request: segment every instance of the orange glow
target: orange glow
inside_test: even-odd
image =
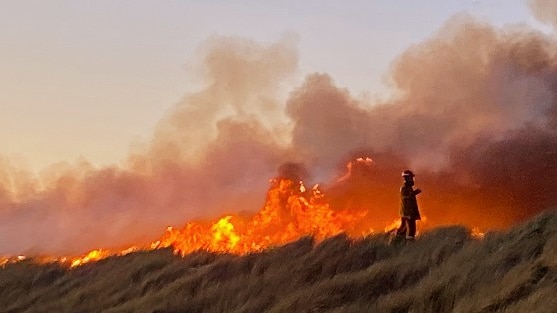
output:
[[[97,249],[96,249],[89,252],[84,256],[83,257],[75,258],[71,260],[70,267],[73,267],[85,264],[93,261],[97,261],[101,259],[103,259],[111,255],[111,253],[105,250]]]
[[[481,231],[478,227],[473,227],[471,230],[471,234],[473,238],[480,239],[484,239],[485,235],[485,233]]]
[[[204,221],[187,222],[183,228],[168,227],[161,238],[142,248],[134,246],[120,251],[111,251],[103,249],[94,249],[79,257],[72,257],[33,259],[38,262],[60,262],[72,268],[112,256],[123,255],[140,250],[149,250],[163,248],[172,248],[176,254],[185,255],[198,250],[202,250],[220,253],[246,254],[295,241],[304,236],[312,236],[317,242],[343,232],[354,238],[367,236],[374,232],[372,225],[380,225],[381,221],[374,220],[367,209],[333,210],[318,185],[307,189],[302,182],[282,178],[271,180],[265,203],[260,211],[250,216],[226,215],[212,222]],[[401,220],[397,218],[391,222],[385,222],[384,232],[391,232],[399,227]],[[0,266],[24,260],[24,255],[13,258],[0,258]],[[472,236],[477,239],[482,239],[484,235],[479,228],[472,228]],[[427,219],[422,215],[422,225]]]
[[[384,232],[388,233],[395,230],[399,228],[401,224],[401,221],[399,217],[398,219],[396,219],[391,223],[387,225],[384,229]]]
[[[351,229],[355,222],[365,216],[365,212],[341,212],[332,210],[328,204],[322,201],[323,195],[317,185],[309,190],[300,182],[296,182],[286,179],[271,180],[271,187],[268,192],[266,201],[261,211],[249,218],[229,215],[224,217],[213,223],[199,223],[193,222],[187,223],[183,229],[179,230],[169,227],[161,239],[153,243],[152,248],[173,247],[176,253],[184,255],[197,250],[243,254],[294,241],[304,236],[314,236],[318,241]]]

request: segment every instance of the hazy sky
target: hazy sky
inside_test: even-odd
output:
[[[541,27],[531,16],[525,0],[447,0],[417,1],[405,0],[351,1],[107,1],[44,1],[0,0],[0,156],[39,170],[52,163],[83,157],[96,164],[116,163],[124,159],[132,143],[149,140],[154,126],[163,114],[187,93],[196,90],[195,57],[199,45],[212,35],[239,36],[262,42],[273,42],[286,35],[298,37],[299,63],[299,82],[304,75],[315,71],[330,73],[339,86],[347,87],[354,94],[386,95],[385,83],[390,62],[406,48],[433,34],[450,16],[465,11],[496,25],[523,23]]]

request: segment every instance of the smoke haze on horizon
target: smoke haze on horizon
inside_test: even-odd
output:
[[[492,217],[494,226],[501,227],[557,204],[557,183],[552,179],[557,172],[557,57],[554,52],[557,38],[523,26],[499,28],[465,14],[454,17],[428,39],[411,47],[394,60],[390,74],[396,93],[391,99],[375,102],[358,97],[335,85],[334,78],[325,73],[312,73],[283,100],[281,93],[299,68],[296,38],[287,36],[275,43],[262,44],[247,39],[213,36],[203,44],[201,63],[204,87],[197,92],[188,94],[158,122],[150,142],[135,147],[123,165],[98,168],[85,161],[52,165],[38,177],[7,160],[0,160],[0,248],[0,254],[74,253],[97,247],[118,246],[154,239],[169,224],[180,225],[187,220],[219,216],[225,213],[257,210],[263,202],[268,181],[283,163],[303,164],[308,181],[329,183],[332,194],[339,199],[351,195],[340,191],[355,181],[336,182],[348,161],[355,157],[368,156],[374,159],[372,178],[367,187],[371,193],[387,185],[396,198],[399,171],[407,167],[415,168],[426,193],[424,200],[429,216],[440,223],[458,221],[458,215],[471,212],[470,224]],[[396,216],[396,203],[386,202],[388,211],[379,215]],[[533,12],[545,12],[540,1],[532,1]],[[549,19],[541,13],[535,13],[543,22]]]

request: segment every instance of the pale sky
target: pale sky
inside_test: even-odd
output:
[[[286,34],[295,33],[299,39],[300,81],[306,74],[317,71],[329,73],[338,85],[347,88],[356,95],[364,93],[384,95],[387,91],[384,82],[390,63],[409,46],[430,36],[450,17],[457,13],[466,12],[497,25],[520,24],[542,27],[531,17],[525,0],[431,0],[425,1],[405,0],[349,1],[309,0],[305,1],[156,1],[136,0],[122,1],[92,0],[88,1],[0,0],[0,156],[22,163],[36,171],[56,162],[71,161],[83,157],[98,165],[117,163],[125,158],[133,142],[149,140],[155,125],[164,113],[187,93],[195,91],[196,81],[192,65],[197,47],[211,35],[238,36],[265,43],[277,41]]]

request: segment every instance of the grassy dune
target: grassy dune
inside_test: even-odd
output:
[[[484,240],[473,239],[468,229],[461,227],[438,228],[424,234],[414,243],[395,246],[388,245],[386,236],[381,235],[353,241],[339,235],[315,246],[311,238],[305,238],[285,246],[246,256],[222,255],[200,252],[183,258],[175,256],[168,250],[134,253],[126,256],[110,258],[69,270],[54,264],[38,265],[28,261],[6,265],[0,272],[0,312],[146,312],[153,313],[236,312],[332,312],[413,312],[557,312],[557,212],[548,212],[505,232],[487,234]]]

